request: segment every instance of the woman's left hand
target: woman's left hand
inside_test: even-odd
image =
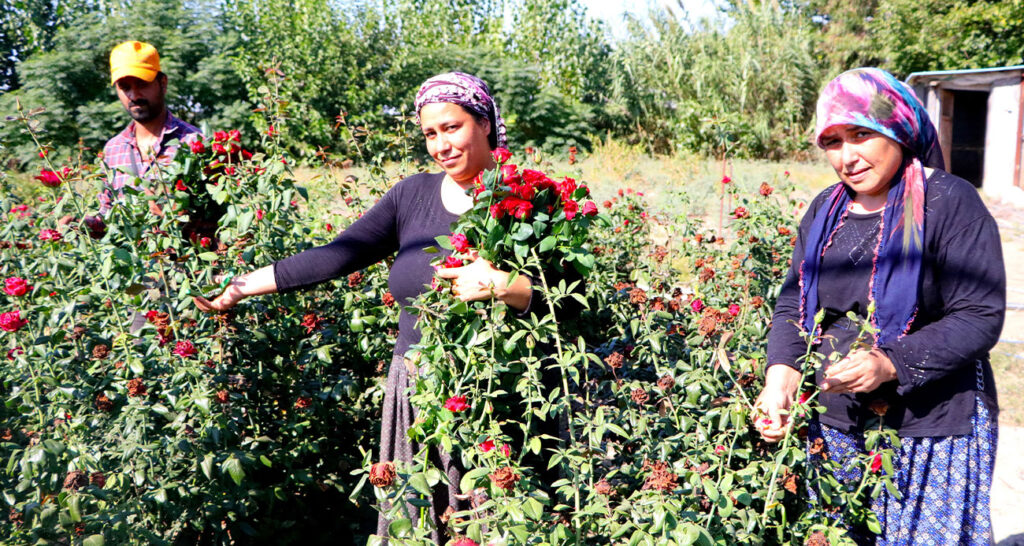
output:
[[[530,281],[525,276],[519,275],[510,287],[508,281],[510,274],[494,267],[492,263],[474,254],[470,259],[474,260],[466,266],[442,269],[437,272],[438,276],[452,281],[452,293],[463,301],[473,301],[490,299],[496,297],[513,307],[520,310],[525,309],[529,304],[532,288]]]
[[[884,352],[879,349],[873,349],[869,351],[857,350],[852,352],[839,362],[826,370],[824,379],[820,385],[823,391],[838,394],[849,393],[870,392],[876,389],[883,383],[897,379],[895,366]]]

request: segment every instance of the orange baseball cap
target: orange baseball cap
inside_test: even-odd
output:
[[[160,71],[160,62],[158,53],[155,47],[147,43],[136,41],[127,41],[116,46],[110,53],[111,84],[126,76],[133,76],[148,82],[152,82]]]

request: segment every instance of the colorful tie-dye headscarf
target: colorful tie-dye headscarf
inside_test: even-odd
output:
[[[910,88],[885,71],[875,68],[860,68],[840,74],[826,86],[818,99],[815,141],[821,147],[821,134],[830,127],[838,125],[854,125],[871,129],[900,144],[904,154],[902,169],[891,183],[882,217],[869,288],[869,300],[876,305],[872,323],[879,329],[874,346],[880,346],[905,334],[909,329],[917,310],[925,225],[924,200],[926,185],[924,166],[943,167],[935,129],[922,104]],[[814,315],[819,308],[818,287],[821,259],[835,232],[843,223],[852,195],[845,185],[839,184],[830,194],[816,215],[807,237],[803,262],[800,269],[802,324],[808,332],[814,331]]]
[[[437,103],[452,103],[463,107],[485,118],[490,122],[492,130],[491,148],[506,147],[506,128],[497,105],[491,96],[488,86],[479,77],[459,72],[450,72],[432,77],[422,84],[415,98],[415,111],[419,122],[419,113],[424,104]]]

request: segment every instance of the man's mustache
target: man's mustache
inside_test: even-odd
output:
[[[130,102],[131,106],[149,107],[149,101],[145,99],[140,99]]]

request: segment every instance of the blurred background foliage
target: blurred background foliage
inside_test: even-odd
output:
[[[252,111],[264,103],[270,87],[287,101],[276,115],[288,149],[309,161],[315,156],[364,161],[423,152],[414,128],[407,124],[417,86],[428,76],[455,69],[479,74],[493,87],[503,107],[513,145],[564,154],[569,145],[588,149],[609,135],[653,153],[691,152],[716,157],[800,158],[806,153],[815,97],[824,81],[847,68],[876,64],[903,77],[917,70],[975,68],[1021,63],[1024,50],[1024,0],[875,0],[853,3],[837,0],[728,0],[716,18],[693,21],[681,9],[653,8],[649,16],[618,21],[627,28],[613,36],[606,22],[591,18],[579,0],[119,0],[1,0],[0,11],[0,114],[13,113],[16,99],[29,108],[46,107],[42,120],[51,145],[64,155],[94,152],[127,121],[108,81],[107,54],[113,45],[132,38],[156,44],[171,82],[168,100],[174,114],[195,124],[264,130],[263,115]],[[21,169],[34,153],[30,140],[15,123],[0,125],[0,158],[8,169]],[[405,126],[411,142],[399,150],[371,137],[355,148],[351,135]]]

